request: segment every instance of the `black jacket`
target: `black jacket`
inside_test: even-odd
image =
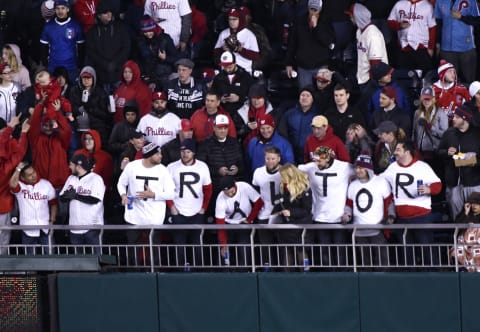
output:
[[[220,167],[225,167],[229,168],[233,165],[237,166],[239,170],[235,177],[239,180],[244,176],[245,168],[243,156],[243,152],[241,146],[235,138],[227,137],[225,142],[219,142],[215,135],[213,135],[201,142],[197,154],[197,158],[207,163],[209,168],[214,188],[215,189],[221,176],[219,172]]]
[[[480,185],[480,164],[478,160],[480,156],[480,129],[476,127],[471,126],[466,132],[461,132],[457,129],[452,127],[446,131],[440,141],[438,149],[438,154],[443,158],[445,169],[445,174],[444,178],[448,187],[452,187],[456,186],[459,180],[461,185],[468,186],[476,186]],[[475,166],[459,167],[455,167],[454,160],[447,152],[449,147],[455,147],[459,151],[464,153],[469,152],[476,152],[477,155],[477,163]]]
[[[99,84],[112,83],[120,81],[123,64],[129,59],[131,47],[131,39],[127,26],[122,22],[114,19],[109,24],[105,25],[98,21],[88,32],[86,38],[86,51],[87,63],[95,68]]]
[[[378,127],[379,124],[384,121],[391,121],[396,124],[398,128],[402,128],[405,133],[407,137],[411,137],[411,133],[412,123],[409,116],[404,112],[396,106],[391,111],[385,112],[383,108],[375,110],[372,116],[372,123],[370,128],[373,130]]]
[[[330,61],[331,52],[330,47],[335,41],[333,28],[329,20],[320,15],[317,26],[311,30],[308,21],[308,15],[297,18],[297,19],[291,28],[289,36],[286,59],[286,65],[295,66],[307,69],[319,68],[323,65],[327,65]]]

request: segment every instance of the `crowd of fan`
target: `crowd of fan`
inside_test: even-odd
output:
[[[382,1],[275,0],[265,1],[232,0],[218,1],[187,0],[141,1],[97,0],[47,0],[36,5],[32,20],[33,30],[26,34],[19,27],[26,19],[19,4],[0,11],[0,30],[3,46],[0,67],[0,223],[5,226],[17,212],[22,225],[42,225],[55,222],[76,225],[123,223],[143,225],[171,222],[176,224],[221,223],[392,223],[429,223],[440,219],[432,208],[432,202],[448,202],[449,219],[476,222],[480,213],[480,171],[476,155],[480,153],[480,98],[474,28],[480,23],[477,1],[418,0]],[[346,231],[323,230],[310,234],[307,241],[338,244],[349,242]],[[298,233],[259,232],[260,243],[294,243],[300,241]],[[71,230],[69,241],[73,244],[98,244],[99,230]],[[218,232],[218,243],[249,243],[249,232]],[[178,231],[171,238],[177,244],[198,243],[199,231]],[[47,231],[23,231],[23,244],[47,243]],[[366,231],[357,235],[363,243],[381,244],[387,241],[382,231]],[[414,243],[432,243],[433,232],[412,232]],[[141,230],[127,231],[127,243],[141,243],[145,237]],[[0,231],[0,244],[10,243],[10,232]],[[345,255],[339,251],[337,264],[344,264]]]

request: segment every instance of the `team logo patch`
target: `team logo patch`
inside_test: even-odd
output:
[[[68,39],[73,39],[75,36],[75,31],[73,29],[69,28],[67,28],[65,32],[65,37]]]

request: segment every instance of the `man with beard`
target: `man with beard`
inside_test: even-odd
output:
[[[307,173],[311,186],[313,198],[313,204],[312,209],[314,222],[320,224],[340,224],[342,221],[343,212],[346,200],[349,181],[354,174],[352,166],[348,162],[337,160],[332,149],[324,146],[320,146],[313,152],[313,161],[304,165],[299,165],[299,169]],[[346,230],[340,229],[323,229],[314,231],[312,238],[315,243],[340,245],[337,250],[328,251],[328,248],[321,248],[321,256],[322,260],[321,265],[328,266],[344,266],[346,263],[346,252],[347,234]]]
[[[409,116],[400,109],[397,104],[397,100],[398,96],[396,91],[393,87],[389,86],[385,86],[381,91],[379,99],[379,108],[374,111],[372,118],[371,128],[378,128],[380,124],[385,121],[392,121],[399,128],[403,129],[407,137],[411,137],[411,130],[412,124]]]
[[[205,224],[205,212],[208,207],[212,193],[212,185],[208,166],[203,162],[195,158],[196,148],[195,141],[190,138],[182,141],[179,148],[181,156],[181,159],[169,164],[167,168],[173,179],[175,184],[175,199],[167,201],[167,205],[170,209],[173,224],[182,225]],[[197,229],[191,230],[177,230],[173,231],[173,240],[176,245],[181,245],[188,244],[195,245],[194,250],[194,255],[189,254],[186,247],[180,247],[177,256],[177,265],[182,266],[190,260],[191,265],[197,266],[202,264],[202,258],[200,244],[200,235],[201,231]]]
[[[72,174],[68,178],[63,188],[59,194],[60,200],[69,204],[69,225],[104,225],[104,207],[103,202],[105,191],[105,185],[100,175],[91,172],[91,164],[84,155],[79,154],[72,157],[69,166]],[[74,245],[97,245],[101,242],[99,238],[100,234],[100,229],[82,230],[75,229],[70,231],[70,242]],[[95,246],[94,252],[100,253],[100,249]]]
[[[127,224],[140,225],[163,224],[166,212],[166,201],[174,199],[175,195],[175,185],[171,176],[165,166],[161,164],[162,155],[160,147],[154,143],[148,143],[142,149],[143,158],[129,162],[125,167],[121,175],[117,184],[117,189],[121,197],[122,205],[125,206],[124,218]],[[142,229],[127,230],[127,238],[128,244],[139,244],[143,242],[147,239],[147,231]],[[154,242],[158,243],[160,238],[158,233],[154,237]],[[142,255],[136,257],[142,260]],[[136,256],[132,252],[132,258]]]
[[[465,102],[470,101],[470,95],[468,89],[462,84],[457,81],[457,77],[456,68],[450,63],[444,60],[440,60],[440,65],[437,71],[439,76],[439,80],[433,84],[433,88],[438,106],[444,110],[449,115]]]
[[[181,121],[179,117],[167,110],[167,93],[163,92],[154,92],[152,96],[152,102],[153,106],[151,112],[140,119],[137,129],[145,134],[147,142],[152,142],[161,147],[162,146],[175,138],[177,134],[181,129]]]

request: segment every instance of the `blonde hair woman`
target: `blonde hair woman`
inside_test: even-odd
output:
[[[311,213],[312,205],[312,196],[307,174],[301,171],[293,164],[288,163],[280,167],[279,171],[281,178],[281,186],[280,190],[283,200],[279,208],[280,214],[283,218],[285,223],[298,224],[312,224],[312,217]],[[302,230],[286,230],[279,233],[280,241],[285,244],[301,244],[301,238]],[[292,256],[295,252],[297,260],[294,265],[302,265],[305,258],[308,258],[309,254],[300,248],[296,250],[287,250],[287,254],[285,258],[285,265],[291,265],[293,259]]]
[[[15,44],[4,44],[2,51],[2,62],[6,64],[10,67],[12,74],[12,78],[14,82],[18,83],[21,87],[23,92],[27,87],[31,86],[31,84],[29,72],[26,67],[22,63],[20,48]]]

